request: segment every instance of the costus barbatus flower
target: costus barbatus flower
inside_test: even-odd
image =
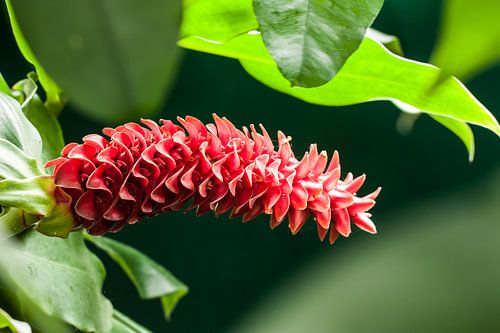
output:
[[[351,233],[351,221],[359,228],[370,233],[377,233],[368,211],[374,206],[380,188],[365,196],[358,196],[357,192],[366,180],[364,175],[354,178],[350,172],[342,179],[338,153],[334,152],[329,163],[326,151],[319,151],[314,143],[299,160],[292,151],[289,138],[280,131],[277,136],[277,148],[263,126],[258,130],[252,125],[238,129],[228,120],[214,115],[214,123],[205,125],[194,117],[177,118],[179,125],[169,120],[162,120],[159,124],[150,120],[142,120],[143,126],[133,123],[103,130],[104,136],[93,134],[85,136],[82,144],[70,143],[64,148],[60,157],[47,163],[46,167],[54,166],[54,181],[56,185],[56,200],[70,204],[74,216],[75,228],[86,228],[89,233],[98,235],[121,230],[127,224],[133,224],[143,218],[170,211],[196,209],[198,216],[211,211],[217,215],[229,213],[231,217],[241,216],[244,223],[262,214],[270,214],[270,227],[275,228],[288,218],[288,226],[295,235],[311,216],[315,222],[320,239],[324,239],[329,231],[329,239],[332,244],[339,234],[346,237]]]

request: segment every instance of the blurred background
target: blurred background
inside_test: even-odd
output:
[[[269,89],[247,75],[237,61],[185,50],[177,78],[158,118],[174,118],[178,115],[192,115],[208,122],[213,112],[227,117],[238,126],[262,122],[271,133],[280,129],[292,137],[293,149],[299,156],[312,142],[329,151],[339,150],[343,169],[368,176],[366,192],[381,185],[384,189],[373,212],[380,234],[373,236],[359,232],[330,246],[319,242],[312,224],[293,238],[285,225],[270,233],[267,217],[263,216],[247,224],[224,217],[216,219],[209,215],[196,219],[193,213],[163,215],[127,228],[114,237],[138,248],[165,266],[190,287],[190,293],[180,302],[170,322],[165,323],[159,302],[144,302],[139,299],[131,283],[106,256],[101,256],[108,270],[104,294],[123,311],[155,332],[459,332],[500,331],[500,218],[497,210],[500,199],[500,147],[497,136],[476,127],[476,160],[471,164],[462,143],[450,132],[425,116],[419,118],[412,132],[405,136],[398,133],[395,125],[400,113],[391,103],[379,102],[340,108],[314,106]],[[406,57],[427,62],[438,34],[442,2],[435,0],[387,0],[373,27],[400,38]],[[0,69],[10,84],[22,79],[31,69],[19,52],[11,34],[5,10],[2,6]],[[499,119],[500,115],[500,67],[496,66],[466,82],[469,88]],[[81,115],[70,103],[60,117],[67,142],[78,141],[83,135],[100,131],[102,126]]]

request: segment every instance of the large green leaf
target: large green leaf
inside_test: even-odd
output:
[[[198,37],[183,38],[179,43],[183,47],[233,58],[239,59],[247,72],[258,80],[274,89],[311,103],[330,106],[348,105],[378,100],[386,100],[402,102],[430,115],[442,116],[462,122],[483,126],[500,136],[500,126],[494,117],[466,88],[460,81],[453,77],[440,81],[440,70],[432,66],[403,58],[392,53],[379,43],[371,38],[365,38],[359,49],[352,55],[335,78],[323,86],[312,88],[291,87],[289,83],[281,74],[272,58],[267,51],[259,33],[252,32],[234,38],[226,43],[214,43]]]
[[[42,145],[42,141],[39,134],[36,129],[28,120],[23,113],[20,105],[18,101],[3,92],[0,92],[0,139],[4,139],[15,145],[30,157],[37,159],[41,158]]]
[[[138,324],[128,317],[116,310],[114,310],[113,315],[113,325],[112,329],[110,333],[152,333],[151,331],[145,328]]]
[[[252,0],[183,0],[183,11],[190,15],[184,15],[180,33],[182,37],[194,36],[203,34],[204,37],[213,41],[227,41],[235,36],[258,28],[258,23],[253,11]]]
[[[178,301],[188,292],[188,288],[168,271],[165,268],[137,250],[129,246],[112,239],[103,237],[95,237],[88,235],[87,239],[104,251],[116,262],[118,263],[136,287],[142,299],[150,299],[161,298],[165,316],[169,318]]]
[[[26,116],[36,128],[40,135],[42,140],[42,162],[46,162],[59,156],[61,151],[64,146],[64,140],[61,127],[56,117],[47,108],[36,93],[37,91],[37,86],[33,79],[30,77],[27,79],[21,80],[13,86],[14,90],[22,92],[24,95],[24,100],[22,104],[22,109]]]
[[[34,55],[20,28],[14,13],[11,0],[5,0],[9,14],[12,30],[18,46],[22,54],[28,62],[30,62],[35,68],[40,79],[41,84],[46,92],[47,98],[47,103],[46,101],[47,108],[56,114],[62,109],[64,103],[61,90],[51,77],[47,73]]]
[[[151,115],[158,110],[176,70],[179,53],[175,45],[177,39],[181,5],[180,0],[154,0],[146,1],[124,0],[88,0],[74,1],[56,0],[48,1],[26,0],[17,0],[10,3],[19,28],[37,59],[46,71],[50,74],[76,106],[88,115],[106,122],[117,121]]]
[[[445,0],[443,20],[438,41],[432,57],[432,62],[447,72],[464,79],[468,79],[479,72],[500,61],[500,49],[498,45],[500,38],[500,24],[498,24],[498,18],[500,14],[500,1],[490,0]]]
[[[17,246],[7,251],[3,249],[0,257],[1,271],[10,277],[10,282],[15,284],[17,293],[20,298],[26,298],[39,306],[47,314],[62,320],[85,332],[107,332],[111,330],[112,320],[112,304],[100,293],[105,273],[103,265],[86,247],[81,233],[72,233],[67,240],[44,236],[32,230],[23,234]]]
[[[383,0],[253,0],[254,8],[265,45],[276,62],[283,76],[295,86],[314,87],[325,84],[335,76],[348,58],[360,45],[364,37],[366,30],[373,22],[383,4]]]

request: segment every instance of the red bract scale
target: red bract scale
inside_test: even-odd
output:
[[[370,233],[377,233],[368,210],[373,207],[380,188],[361,198],[356,194],[366,179],[364,175],[356,178],[350,173],[342,180],[338,153],[334,153],[328,166],[326,151],[318,152],[317,147],[314,143],[300,160],[294,157],[290,144],[290,138],[278,131],[278,151],[264,128],[260,125],[261,134],[254,127],[238,129],[228,120],[214,115],[214,124],[205,125],[195,117],[176,118],[182,127],[169,120],[162,120],[160,125],[150,120],[141,120],[147,128],[135,123],[130,123],[114,128],[104,128],[103,133],[110,139],[94,134],[84,137],[82,144],[70,143],[63,149],[61,158],[47,162],[46,167],[54,166],[54,181],[57,187],[56,195],[57,201],[69,203],[74,213],[76,228],[86,228],[89,233],[97,235],[121,230],[126,224],[133,224],[142,218],[157,215],[163,212],[194,208],[199,216],[212,210],[217,216],[230,211],[231,217],[242,216],[244,223],[263,213],[270,215],[270,228],[275,228],[288,217],[290,231],[295,235],[302,227],[310,215],[314,218],[320,239],[324,240],[329,230],[329,240],[332,244],[340,234],[346,237],[351,233],[351,220],[361,229]]]

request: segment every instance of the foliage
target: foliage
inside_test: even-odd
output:
[[[57,157],[63,145],[62,133],[56,119],[48,110],[37,94],[33,81],[30,77],[16,84],[11,94],[21,100],[22,105],[15,99],[0,91],[0,101],[3,107],[0,111],[0,204],[2,208],[0,215],[0,226],[12,234],[17,234],[32,226],[41,233],[52,236],[68,237],[68,240],[46,237],[32,230],[23,232],[11,246],[1,250],[0,263],[1,279],[18,292],[10,297],[21,299],[23,303],[34,304],[49,316],[67,323],[85,332],[107,332],[112,329],[118,332],[129,332],[136,324],[113,313],[112,304],[100,293],[105,274],[103,264],[85,247],[81,231],[67,236],[73,227],[72,214],[66,205],[55,205],[53,194],[53,182],[41,169],[40,162]],[[128,265],[135,272],[138,266],[142,274],[133,277],[134,282],[147,291],[144,295],[148,298],[161,297],[165,310],[168,315],[187,289],[184,285],[159,265],[136,250],[126,247],[125,259],[132,260]],[[153,272],[164,274],[163,278],[153,278],[144,272]],[[163,281],[167,281],[168,290],[161,289]]]
[[[43,2],[25,0],[7,1],[14,31],[21,49],[26,59],[34,64],[43,86],[50,98],[53,85],[44,84],[45,71],[49,74],[78,108],[86,115],[107,123],[154,114],[163,100],[173,77],[180,53],[175,48],[177,29],[180,17],[180,3],[176,1],[167,1],[157,0],[145,2],[139,2],[131,0],[109,1],[86,1],[70,2],[62,0]]]
[[[366,37],[358,50],[352,54],[335,78],[322,86],[314,88],[295,87],[280,73],[278,65],[267,50],[260,32],[254,30],[253,21],[248,14],[246,25],[240,22],[240,26],[247,26],[250,30],[229,38],[231,31],[217,31],[217,36],[225,36],[220,40],[213,40],[214,32],[210,30],[196,30],[196,26],[185,26],[202,19],[213,19],[212,26],[218,26],[217,21],[225,18],[211,13],[220,12],[220,7],[211,6],[207,3],[203,14],[186,6],[184,14],[185,19],[181,31],[191,32],[178,42],[180,46],[195,50],[238,59],[249,74],[269,87],[311,103],[330,106],[341,106],[377,100],[391,100],[404,111],[411,110],[428,114],[455,133],[464,143],[472,160],[474,149],[473,137],[468,124],[483,126],[500,136],[500,126],[491,113],[454,77],[442,78],[440,70],[432,66],[407,59],[392,53],[372,37],[388,37],[372,32]],[[249,5],[244,8],[248,11],[253,10]],[[224,8],[230,8],[229,1]],[[230,25],[227,21],[223,26]],[[395,39],[389,39],[390,44]]]

